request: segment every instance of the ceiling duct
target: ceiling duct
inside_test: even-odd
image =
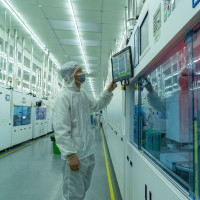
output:
[[[128,39],[130,38],[133,30],[136,23],[137,13],[137,0],[128,0],[128,28],[127,26],[128,30],[128,36],[127,34]]]

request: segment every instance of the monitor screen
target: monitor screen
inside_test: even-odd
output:
[[[116,54],[112,56],[111,60],[112,64],[112,68],[113,80],[115,82],[121,81],[127,79],[128,79],[133,76],[132,58],[131,53],[131,47],[128,47],[124,49]]]
[[[149,38],[148,33],[149,35],[148,18],[148,13],[147,13],[140,27],[140,55],[142,55],[145,51],[149,44]]]

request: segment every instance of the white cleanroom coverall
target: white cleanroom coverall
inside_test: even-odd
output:
[[[92,133],[92,128],[90,118],[90,112],[96,112],[102,110],[105,106],[109,104],[112,98],[113,94],[107,90],[104,91],[99,99],[97,100],[90,96],[82,89],[75,87],[74,72],[70,79],[67,79],[66,83],[64,87],[58,95],[55,102],[54,109],[54,129],[55,133],[56,143],[61,152],[61,157],[65,162],[63,170],[63,177],[64,181],[63,188],[63,199],[68,200],[80,200],[84,199],[86,191],[89,187],[95,163],[94,154],[94,137]],[[80,167],[79,171],[71,171],[69,166],[69,162],[67,156],[75,153],[78,158],[80,163]]]

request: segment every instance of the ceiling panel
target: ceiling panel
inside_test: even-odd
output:
[[[35,29],[42,30],[44,31],[45,30],[50,30],[51,28],[51,27],[47,20],[45,19],[30,19],[27,21],[29,25],[30,23],[32,28],[33,26],[35,31]]]
[[[15,7],[16,7],[21,4],[21,6],[26,5],[37,5],[37,4],[36,0],[27,0],[29,1],[25,0],[22,0],[18,1],[14,0],[10,0],[9,3]]]
[[[40,37],[42,39],[47,37],[50,38],[55,37],[55,35],[53,31],[51,30],[53,29],[46,29],[46,30],[41,27],[38,27],[34,29],[35,34],[39,36],[37,37]],[[48,45],[47,43],[46,45]]]
[[[63,45],[69,45],[76,46],[80,46],[79,41],[76,39],[59,39],[60,43]],[[82,44],[84,47],[89,46],[99,46],[101,45],[101,41],[95,40],[82,40],[82,42],[81,40]]]
[[[18,14],[21,16],[27,16],[24,19],[30,18],[35,19],[42,18],[40,19],[44,18],[43,14],[40,8],[41,7],[39,7],[36,5],[29,4],[31,5],[25,4],[18,4],[16,7],[18,11]]]
[[[95,23],[81,22],[77,22],[78,29],[81,31],[96,32],[97,32],[97,33],[102,31],[102,27],[100,23]]]
[[[76,39],[59,39],[59,40],[62,45],[66,45],[79,46],[79,41]]]
[[[77,36],[75,32],[73,31],[58,30],[54,30],[55,33],[58,38],[64,38],[77,39]]]
[[[41,6],[42,4],[42,7],[53,7],[57,8],[58,7],[65,8],[69,8],[69,6],[67,2],[68,1],[63,0],[65,1],[61,0],[36,0],[38,1]],[[23,0],[25,1],[27,0]]]
[[[128,1],[118,0],[110,0],[108,1],[104,1],[103,5],[103,9],[104,11],[115,12],[113,13],[117,12],[119,13],[123,13],[125,12],[124,9],[125,11],[125,6],[127,6]]]
[[[45,14],[48,19],[60,20],[71,21],[73,20],[72,16],[70,12],[70,9],[63,8],[59,7],[60,8],[50,7],[45,7],[41,9],[43,10]]]
[[[93,56],[94,56],[94,52],[95,53],[98,55],[100,55],[100,52],[101,48],[99,47],[85,47],[84,50],[86,55]]]
[[[93,47],[97,46],[101,46],[101,41],[99,40],[82,40],[82,44],[84,47],[89,46],[95,46]]]
[[[70,30],[75,31],[75,27],[73,21],[56,20],[50,19],[49,19],[50,24],[53,29],[58,30]],[[101,32],[101,24],[95,23],[81,22],[77,22],[77,24],[79,31],[83,31],[96,32]]]
[[[101,40],[101,33],[87,32],[80,32],[80,37],[86,40]]]
[[[74,26],[73,21],[56,20],[50,19],[49,20],[50,24],[53,29],[58,30],[70,30],[75,31],[75,27]]]
[[[46,44],[50,45],[59,44],[59,43],[58,39],[54,37],[55,38],[46,37],[48,38],[46,38],[42,41]]]
[[[99,11],[82,10],[76,10],[75,13],[75,15],[77,22],[90,22],[97,23],[101,23],[101,12]]]
[[[67,55],[81,55],[81,51],[79,46],[75,46],[63,45],[63,47],[66,51]]]
[[[51,44],[53,45],[48,45],[48,46],[50,49],[50,51],[58,52],[56,53],[60,52],[59,53],[63,52],[64,54],[62,46],[59,45],[61,44],[54,45],[56,44]],[[51,50],[51,49],[52,49],[53,50]]]
[[[114,12],[116,13],[104,12],[102,16],[102,23],[107,24],[114,24],[118,25],[119,24],[123,24],[124,18],[124,14],[122,13]]]
[[[88,10],[101,11],[102,7],[102,1],[100,0],[83,0],[85,1],[81,0],[73,0],[71,1],[72,3],[73,9],[76,10],[83,9]]]
[[[123,27],[122,26],[122,25],[108,24],[102,24],[102,30],[104,33],[105,35],[106,33],[109,34],[110,32],[114,32],[117,33],[122,32]]]

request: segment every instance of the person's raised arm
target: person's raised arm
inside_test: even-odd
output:
[[[112,99],[113,95],[112,91],[117,87],[117,84],[113,82],[111,82],[107,89],[103,91],[103,92],[98,100],[97,100],[92,97],[88,95],[87,95],[88,97],[90,108],[92,112],[97,112],[101,110],[110,103],[111,99]]]

